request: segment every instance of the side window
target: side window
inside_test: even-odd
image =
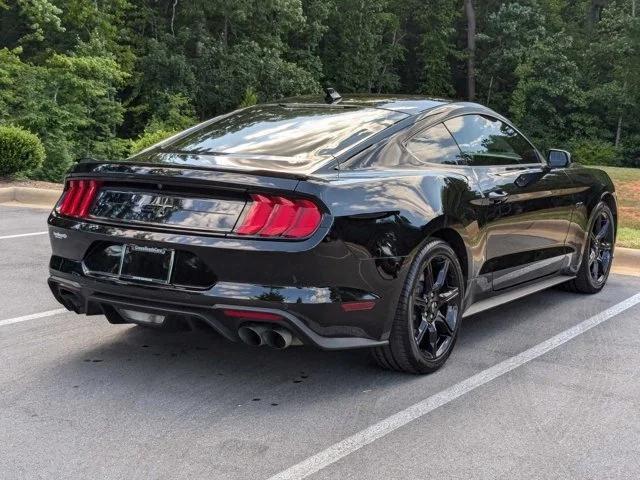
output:
[[[435,163],[456,165],[463,163],[460,150],[446,127],[442,124],[438,124],[423,131],[412,137],[406,144],[406,148],[419,160],[426,163]]]
[[[444,123],[451,133],[465,156],[469,165],[480,166],[506,165],[540,163],[538,155],[533,146],[521,135],[508,125],[499,120],[481,115],[465,115],[448,120]]]

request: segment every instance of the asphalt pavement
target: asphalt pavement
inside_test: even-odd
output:
[[[15,236],[46,231],[46,211],[0,206],[0,479],[266,479],[270,478],[355,479],[517,479],[640,479],[640,303],[629,303],[640,291],[640,278],[613,274],[604,292],[590,297],[552,289],[464,320],[457,347],[444,368],[431,376],[413,376],[378,370],[365,351],[325,352],[301,346],[279,351],[228,343],[211,332],[165,333],[128,325],[110,325],[102,316],[86,317],[64,312],[33,319],[30,315],[60,309],[46,287],[49,248],[47,235]],[[396,420],[434,397],[441,403],[403,424]],[[511,369],[489,378],[485,374],[506,363]],[[378,437],[366,437],[380,425],[392,426]],[[538,347],[555,338],[565,338],[547,351]],[[470,389],[460,390],[469,379],[484,378]],[[536,356],[521,362],[521,353],[536,350]],[[575,330],[594,319],[589,329]]]

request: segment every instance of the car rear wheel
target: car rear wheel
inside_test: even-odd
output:
[[[581,265],[576,278],[564,284],[563,287],[567,290],[575,292],[592,294],[597,293],[604,287],[608,278],[613,260],[613,255],[615,244],[615,220],[612,212],[605,202],[601,202],[593,210],[589,224],[589,235],[584,247]]]
[[[464,279],[458,258],[453,250],[445,241],[434,240],[428,242],[416,257],[407,277],[401,295],[392,327],[388,345],[373,349],[373,356],[377,363],[384,368],[418,374],[432,373],[443,365],[449,356],[456,342],[462,315],[462,302],[464,294]]]

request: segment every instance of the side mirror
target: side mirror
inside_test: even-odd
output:
[[[563,168],[568,167],[571,163],[571,155],[568,151],[556,149],[550,149],[547,153],[548,163],[550,168]]]

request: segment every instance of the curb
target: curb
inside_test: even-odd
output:
[[[621,247],[616,247],[614,255],[614,261],[612,269],[615,273],[630,275],[640,276],[640,250]]]
[[[46,189],[27,187],[6,187],[0,189],[0,203],[9,203],[13,205],[26,206],[30,207],[51,209],[57,202],[62,192],[62,187],[60,190],[52,189]]]

